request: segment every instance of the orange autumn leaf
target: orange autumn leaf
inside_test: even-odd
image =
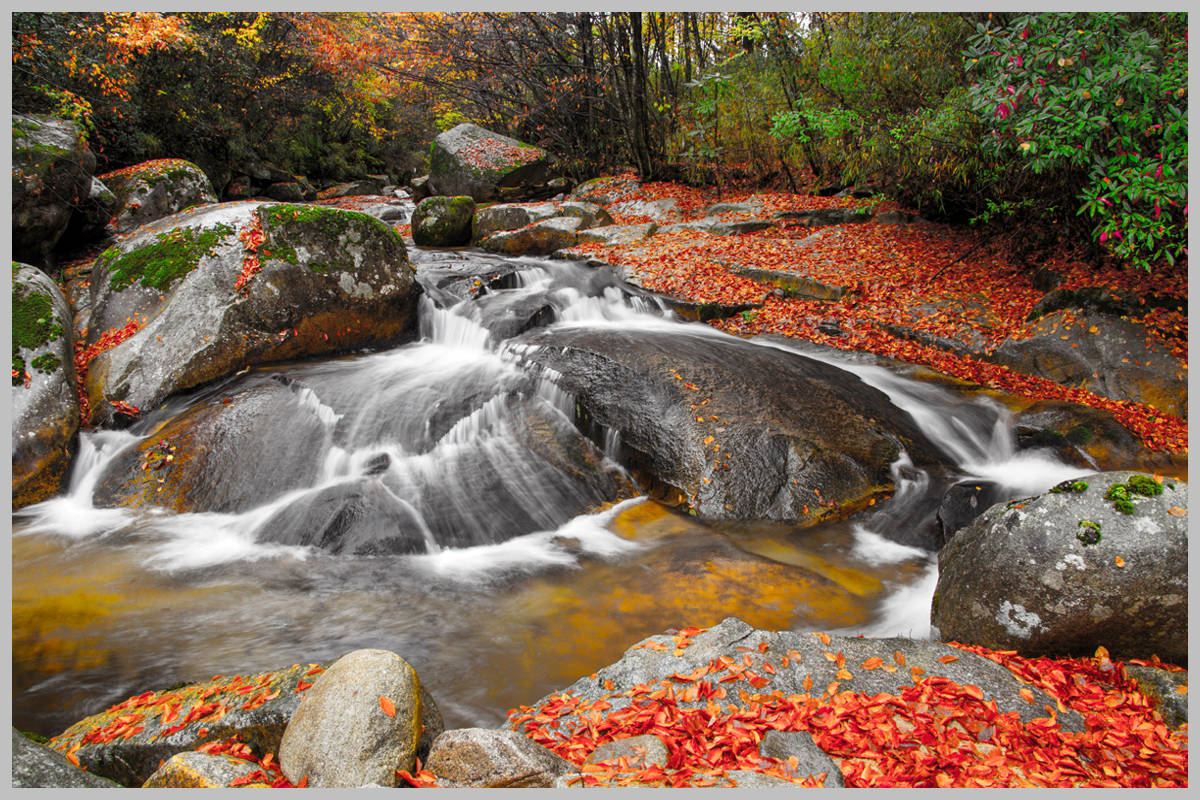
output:
[[[941,663],[951,663],[958,660],[958,657],[953,655],[945,655],[936,659]]]
[[[1124,559],[1120,556],[1116,556],[1114,560],[1115,565],[1119,568],[1123,568],[1125,565]]]
[[[878,669],[883,663],[882,658],[878,657],[871,657],[863,662],[862,667],[863,669],[872,670]]]
[[[379,696],[379,704],[382,712],[391,717],[394,717],[396,712],[393,702],[385,696]]]

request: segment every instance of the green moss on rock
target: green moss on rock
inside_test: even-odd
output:
[[[259,252],[269,259],[294,264],[300,264],[300,257],[291,241],[312,241],[320,244],[325,253],[345,253],[345,260],[321,261],[310,260],[307,265],[314,273],[323,274],[338,270],[354,270],[354,262],[345,245],[365,241],[367,231],[380,234],[400,248],[404,246],[397,233],[385,223],[367,214],[341,209],[299,204],[278,204],[265,206],[259,212],[265,238]]]
[[[12,382],[14,386],[24,384],[27,366],[22,350],[35,350],[55,341],[63,332],[61,325],[54,322],[52,302],[49,296],[41,292],[31,291],[24,284],[14,283],[12,298]],[[48,355],[33,359],[32,366],[45,374],[52,372],[61,363],[57,357]],[[14,275],[18,269],[14,261]],[[53,366],[47,356],[54,361]]]
[[[149,288],[164,291],[198,266],[201,258],[210,255],[222,241],[235,232],[230,226],[220,224],[206,229],[182,228],[156,235],[155,243],[135,248],[123,255],[115,246],[101,254],[97,262],[109,272],[111,290],[120,291],[136,281]]]

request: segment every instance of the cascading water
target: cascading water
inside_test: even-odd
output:
[[[995,402],[913,379],[859,358],[817,353],[772,339],[754,343],[824,359],[882,391],[950,456],[950,477],[933,478],[902,455],[893,465],[894,498],[850,520],[798,531],[780,525],[702,524],[645,499],[606,500],[637,494],[620,466],[623,432],[601,426],[588,441],[575,429],[576,403],[549,368],[532,369],[522,347],[509,340],[524,327],[551,324],[724,338],[709,326],[681,323],[654,298],[638,294],[601,272],[567,262],[414,251],[419,271],[509,274],[477,299],[462,300],[430,288],[420,307],[420,340],[385,352],[252,371],[169,402],[127,431],[85,431],[67,494],[14,514],[14,723],[47,734],[134,693],[184,680],[333,658],[355,647],[386,647],[409,659],[435,696],[449,726],[499,723],[508,707],[534,699],[616,659],[634,640],[672,626],[709,625],[732,613],[764,627],[925,635],[936,567],[933,552],[894,541],[903,529],[929,525],[947,480],[988,479],[1012,495],[1039,491],[1080,472],[1039,454],[1015,451],[1006,411]],[[150,444],[160,440],[200,443],[170,465],[180,479],[144,482]]]

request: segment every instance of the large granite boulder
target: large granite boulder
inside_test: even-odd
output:
[[[109,778],[126,787],[140,787],[160,768],[160,763],[182,752],[193,751],[207,742],[217,742],[236,735],[260,757],[279,752],[281,739],[302,698],[323,669],[315,663],[246,676],[216,676],[210,681],[159,691],[148,691],[79,721],[48,741],[48,746],[70,758],[74,758],[92,774]]]
[[[125,234],[149,222],[178,213],[194,206],[216,203],[217,199],[209,178],[198,165],[182,159],[157,159],[103,174],[99,178],[118,200],[118,210],[111,221],[118,234]]]
[[[73,121],[44,116],[13,114],[12,119],[12,243],[14,258],[43,266],[53,263],[53,251],[66,230],[76,208],[89,197],[96,160],[89,148],[82,128]]]
[[[1145,326],[1126,319],[1096,312],[1063,310],[1046,315],[1028,326],[1027,338],[1005,340],[996,349],[991,359],[1022,373],[1040,376],[1064,385],[1081,386],[1094,393],[1114,400],[1144,403],[1172,415],[1187,419],[1187,372],[1182,363],[1172,355],[1164,344],[1153,342]]]
[[[1187,484],[1167,478],[1161,484],[1148,475],[1126,471],[1085,475],[1040,496],[995,505],[951,539],[939,553],[939,575],[932,606],[932,623],[944,638],[996,649],[1015,650],[1026,656],[1090,656],[1102,644],[1116,658],[1146,658],[1156,654],[1168,662],[1187,664]]]
[[[421,730],[421,693],[419,679],[411,666],[398,655],[384,650],[355,650],[335,661],[304,697],[288,725],[280,745],[279,759],[282,772],[294,785],[306,777],[308,786],[316,788],[357,787],[370,783],[394,787],[396,770],[413,770]]]
[[[464,246],[471,242],[472,217],[475,212],[475,201],[469,196],[440,196],[427,198],[418,203],[413,213],[411,229],[414,243],[419,246],[449,247]]]
[[[601,206],[583,201],[497,204],[476,211],[472,220],[472,241],[477,243],[498,232],[515,230],[554,217],[578,217],[582,222],[581,229],[611,225],[613,219]]]
[[[477,201],[486,201],[497,197],[499,189],[543,182],[551,159],[546,151],[469,123],[463,123],[435,137],[430,160],[430,180],[439,195],[469,195]]]
[[[115,402],[146,409],[176,392],[232,374],[248,365],[327,354],[397,342],[411,330],[418,291],[402,240],[391,227],[367,215],[319,206],[264,203],[232,203],[161,220],[143,227],[97,257],[92,275],[89,344],[99,342],[107,332],[141,324],[135,334],[97,356],[89,365],[85,383],[93,422],[109,422]]]
[[[121,788],[120,784],[83,770],[56,751],[30,740],[13,728],[11,750],[12,788]]]
[[[75,379],[72,317],[66,300],[56,284],[38,268],[13,262],[12,331],[13,364],[12,413],[12,507],[16,509],[48,498],[61,492],[67,481],[80,421],[79,400]]]
[[[577,424],[596,439],[612,428],[620,432],[622,460],[652,495],[706,519],[752,519],[806,523],[847,513],[894,489],[890,467],[904,449],[917,464],[932,465],[939,454],[907,414],[892,406],[885,395],[842,369],[800,355],[704,331],[553,328],[530,333],[515,341],[524,358],[553,371],[557,384],[577,398]]]

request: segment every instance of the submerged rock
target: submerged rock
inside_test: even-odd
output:
[[[80,422],[79,401],[75,382],[73,328],[69,305],[58,287],[47,275],[33,266],[13,263],[12,342],[13,346],[12,429],[12,506],[14,510],[56,495],[65,487],[76,446],[76,435]]]
[[[1149,476],[1129,471],[1086,475],[1037,497],[994,506],[952,539],[939,553],[939,574],[930,618],[942,637],[996,649],[1015,650],[1026,656],[1090,656],[1103,644],[1115,658],[1147,658],[1155,654],[1172,663],[1187,664],[1187,484],[1169,479],[1160,484]]]
[[[231,374],[248,365],[326,354],[399,341],[412,329],[418,288],[401,239],[391,227],[367,215],[316,206],[267,203],[234,203],[215,206],[189,215],[166,218],[140,228],[96,259],[91,281],[92,303],[89,343],[97,342],[105,332],[122,329],[130,318],[146,323],[129,339],[99,354],[91,364],[85,383],[94,423],[107,423],[113,416],[112,401],[145,410],[175,393]]]
[[[838,517],[892,488],[891,465],[904,450],[917,464],[933,464],[937,452],[908,415],[892,406],[885,395],[839,368],[793,353],[704,332],[648,329],[635,330],[554,328],[529,334],[518,340],[525,358],[552,371],[557,383],[577,398],[577,424],[599,438],[602,428],[619,430],[625,459],[641,482],[655,496],[709,519],[754,519],[808,523],[823,518]],[[929,533],[913,531],[913,539],[923,540]]]

